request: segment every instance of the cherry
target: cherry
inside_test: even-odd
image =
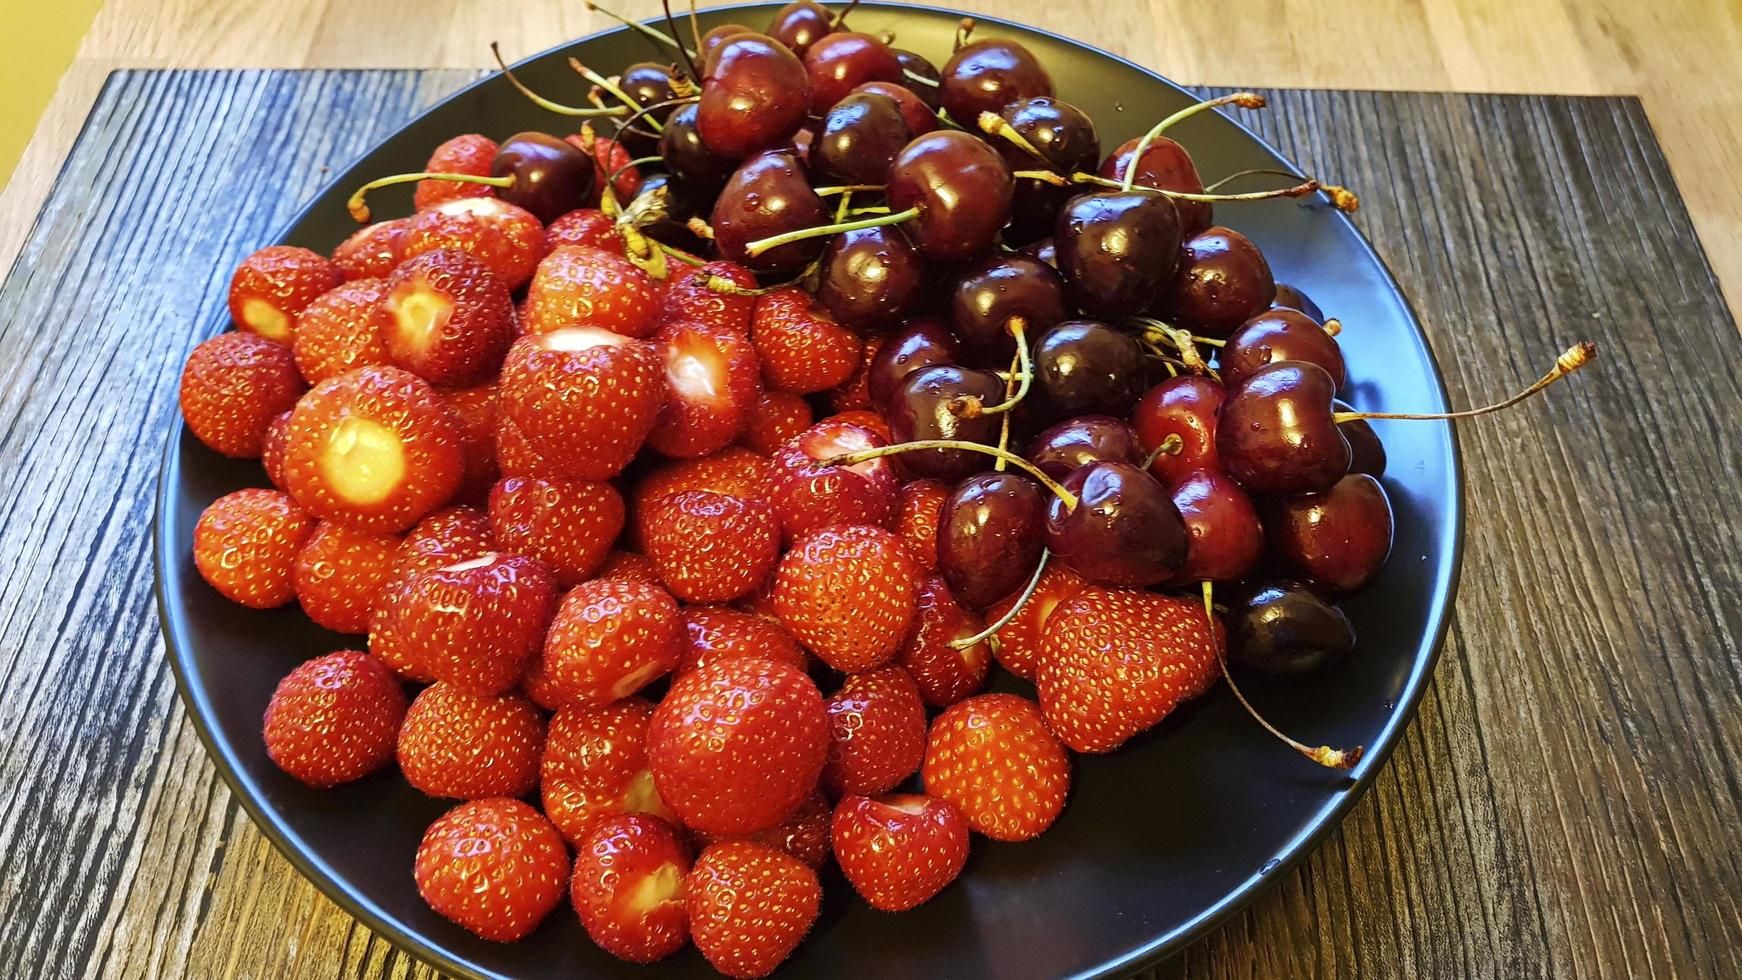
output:
[[[1015,472],[989,472],[968,477],[950,494],[940,510],[937,549],[938,569],[955,596],[964,604],[981,609],[1016,591],[1027,581],[1041,554],[1048,495],[1033,480]]]
[[[1241,579],[1256,566],[1263,550],[1264,536],[1258,513],[1250,497],[1229,477],[1217,470],[1197,470],[1173,488],[1172,498],[1184,521],[1190,538],[1187,560],[1176,578],[1182,582],[1212,581],[1223,582]]]
[[[1018,99],[1054,95],[1052,79],[1033,54],[1017,42],[1006,39],[988,39],[967,44],[955,52],[940,72],[939,98],[945,111],[961,125],[972,126],[982,112],[997,112]]]
[[[1047,95],[1016,100],[1003,108],[999,114],[1006,128],[998,131],[1012,133],[1021,139],[1021,145],[1008,138],[994,140],[1014,170],[1026,169],[1038,163],[1059,174],[1067,175],[1093,168],[1099,156],[1099,139],[1093,120],[1079,108]],[[1010,226],[1005,230],[1005,241],[1018,244],[1052,235],[1056,217],[1066,201],[1078,191],[1073,185],[1060,185],[1033,178],[1022,178],[1016,182]]]
[[[1289,308],[1304,313],[1320,324],[1325,323],[1325,317],[1320,307],[1309,297],[1297,288],[1289,284],[1278,282],[1275,285],[1275,296],[1272,302],[1272,308]]]
[[[1232,390],[1260,368],[1276,361],[1295,360],[1315,363],[1329,373],[1338,391],[1344,386],[1346,375],[1345,363],[1337,341],[1318,323],[1302,312],[1287,308],[1267,310],[1249,319],[1230,336],[1218,355],[1218,365],[1224,385]]]
[[[738,35],[754,33],[749,27],[740,24],[730,23],[714,27],[701,36],[695,63],[704,77],[712,72],[714,58],[725,42]]]
[[[926,278],[923,262],[898,226],[860,229],[844,232],[831,239],[823,256],[817,295],[839,321],[858,331],[883,329],[896,323],[911,305]]]
[[[1383,475],[1387,460],[1386,451],[1370,423],[1361,417],[1342,422],[1339,429],[1351,447],[1350,473],[1364,473],[1377,477]],[[1339,399],[1332,402],[1333,408],[1337,413],[1351,413],[1355,411],[1351,405]]]
[[[809,77],[811,113],[822,116],[857,85],[872,81],[902,82],[904,78],[900,61],[889,47],[877,38],[865,33],[845,31],[828,34],[815,42],[804,56],[804,67]]]
[[[1146,587],[1166,581],[1185,563],[1190,542],[1184,522],[1166,489],[1138,465],[1108,461],[1090,463],[1077,469],[1063,481],[1063,487],[1075,500],[1056,495],[1048,504],[1045,541],[1055,557],[1092,582],[1123,587]]]
[[[795,0],[777,11],[767,30],[768,35],[779,41],[801,59],[814,43],[832,31],[834,16],[828,10],[812,0]]]
[[[1263,502],[1263,525],[1271,554],[1283,568],[1330,592],[1353,592],[1371,581],[1388,557],[1392,545],[1393,517],[1390,503],[1378,480],[1366,474],[1349,474],[1323,492],[1283,498],[1270,498]]]
[[[645,126],[662,126],[676,106],[664,105],[676,97],[668,67],[649,62],[638,62],[625,68],[619,77],[618,88],[639,110],[647,110],[636,123],[623,129],[618,140],[634,157],[656,154],[659,139],[657,134],[648,132]]]
[[[1166,137],[1158,136],[1153,139],[1137,166],[1133,179],[1134,185],[1190,193],[1205,193],[1204,185],[1188,152],[1177,142]],[[1197,234],[1210,226],[1213,211],[1211,202],[1176,199],[1174,203],[1178,211],[1183,233],[1188,236]],[[1105,178],[1124,181],[1140,139],[1131,139],[1120,145],[1101,165],[1098,173]]]
[[[710,56],[698,107],[697,129],[711,151],[724,158],[739,160],[759,150],[782,145],[803,125],[809,102],[808,81],[803,63],[785,45],[765,35],[741,32],[723,41]]]
[[[891,394],[907,375],[924,367],[959,363],[962,358],[959,344],[945,323],[937,317],[921,316],[910,320],[888,335],[869,365],[867,380],[869,395],[874,406],[887,406]]]
[[[1055,270],[1034,257],[1011,253],[994,253],[969,266],[961,273],[950,295],[950,324],[971,364],[1007,367],[1016,351],[1016,342],[1009,326],[1012,318],[1022,318],[1022,327],[1030,338],[1063,319],[1068,314],[1064,283]]]
[[[715,153],[703,139],[697,128],[698,106],[694,102],[677,107],[665,121],[659,144],[659,153],[667,170],[677,179],[693,200],[706,200],[715,197],[735,168],[732,161]]]
[[[1022,247],[1019,251],[1023,254],[1031,255],[1037,258],[1056,269],[1058,265],[1057,251],[1054,239],[1050,236]]]
[[[887,184],[888,205],[898,213],[916,209],[908,229],[915,246],[930,259],[947,262],[964,261],[991,247],[1008,214],[1014,186],[1011,170],[997,152],[983,141],[963,131],[939,130],[916,137],[897,156],[890,169]]]
[[[884,180],[895,157],[914,136],[897,102],[886,95],[854,90],[829,109],[813,139],[808,163],[813,173],[833,183],[877,185]]]
[[[1084,415],[1058,423],[1036,435],[1028,444],[1026,458],[1043,472],[1055,479],[1063,479],[1076,469],[1091,462],[1110,461],[1141,464],[1146,455],[1140,448],[1136,432],[1125,421],[1106,415]]]
[[[1263,583],[1233,602],[1228,615],[1230,654],[1234,662],[1269,676],[1294,677],[1315,673],[1351,654],[1357,644],[1354,628],[1342,611],[1310,590],[1288,581]]]
[[[1172,435],[1182,440],[1177,453],[1157,453],[1148,468],[1168,488],[1176,487],[1196,470],[1221,470],[1221,463],[1216,449],[1218,416],[1226,397],[1225,388],[1208,378],[1194,375],[1181,375],[1156,384],[1140,398],[1132,418],[1142,452],[1153,453]]]
[[[1229,393],[1219,413],[1216,430],[1216,448],[1224,470],[1250,492],[1258,494],[1299,494],[1327,490],[1349,471],[1352,450],[1332,416],[1332,402],[1335,392],[1335,380],[1319,365],[1296,361],[1282,361],[1262,367]]]
[[[498,198],[527,210],[543,222],[549,222],[570,211],[587,206],[595,188],[596,177],[593,162],[586,154],[563,140],[542,132],[523,132],[511,136],[500,145],[492,163],[491,175],[498,178],[511,177],[513,181],[497,189]]]
[[[1148,365],[1141,347],[1134,337],[1097,320],[1073,320],[1054,325],[1035,341],[1033,364],[1035,392],[1050,418],[1062,418],[1086,414],[1127,415],[1143,391]]]
[[[1166,319],[1193,332],[1217,338],[1226,337],[1244,322],[1270,306],[1275,294],[1272,272],[1260,250],[1241,233],[1217,225],[1188,238],[1182,247],[1180,261],[1159,307]]]
[[[1114,321],[1143,311],[1168,284],[1181,255],[1179,218],[1172,202],[1159,194],[1139,191],[1106,191],[1079,195],[1067,202],[1057,217],[1055,238],[1059,267],[1070,287],[1070,294],[1084,314]]]
[[[996,415],[973,412],[968,406],[976,402],[985,407],[1003,402],[1005,383],[993,372],[951,365],[935,365],[915,370],[905,376],[890,395],[885,414],[891,428],[894,444],[933,439],[960,440],[990,445],[996,441],[1001,422]],[[986,468],[990,462],[986,455],[963,449],[931,448],[904,453],[904,462],[913,475],[954,482]]]
[[[698,217],[699,213],[683,188],[671,174],[653,173],[644,178],[636,196],[636,202],[653,194],[663,194],[664,216],[636,226],[643,234],[669,246],[691,252],[699,252],[705,249],[705,243],[696,237],[686,223],[692,217]]]
[[[804,238],[751,254],[747,247],[750,243],[789,231],[819,225],[830,220],[830,212],[808,183],[794,153],[787,150],[768,150],[748,158],[731,176],[716,201],[710,221],[720,256],[755,271],[766,272],[800,268],[817,256],[825,243],[819,238]]]
[[[853,89],[852,93],[869,93],[883,95],[896,101],[912,135],[918,135],[938,129],[938,120],[931,106],[913,88],[893,82],[873,81],[864,83]]]
[[[941,76],[939,70],[931,61],[912,51],[901,49],[895,49],[896,56],[903,69],[905,79],[903,83],[926,105],[932,110],[939,108]],[[935,128],[936,118],[933,114],[933,123]]]

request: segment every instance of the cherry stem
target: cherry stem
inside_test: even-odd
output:
[[[880,191],[884,189],[884,185],[865,184],[852,184],[850,185],[833,185],[813,189],[813,193],[820,197],[832,196],[838,194],[844,194],[859,191]]]
[[[1015,362],[1012,369],[1012,376],[1007,382],[1007,394],[1004,402],[990,407],[982,407],[978,399],[973,397],[965,399],[965,409],[959,416],[963,418],[972,418],[985,415],[1009,413],[1027,396],[1031,385],[1032,369],[1026,338],[1026,319],[1020,316],[1012,316],[1006,322],[1006,328],[1016,343]],[[1009,392],[1009,385],[1012,381],[1018,385],[1013,393]]]
[[[831,32],[838,32],[843,29],[843,25],[847,17],[859,4],[861,0],[851,0],[846,7],[839,12],[832,21],[830,29]]]
[[[1144,469],[1148,470],[1161,455],[1177,455],[1183,450],[1183,439],[1176,433],[1170,433],[1146,458],[1143,465]]]
[[[1033,477],[1061,500],[1069,510],[1074,510],[1078,503],[1078,497],[1024,458],[1004,449],[964,440],[938,439],[934,440],[918,440],[839,455],[822,461],[822,466],[848,466],[880,457],[927,449],[946,449],[974,451],[1002,459]]]
[[[1156,123],[1138,142],[1127,166],[1121,189],[1127,191],[1132,189],[1142,158],[1155,138],[1172,126],[1201,112],[1223,105],[1233,103],[1249,109],[1261,109],[1267,104],[1263,96],[1249,92],[1238,92],[1228,95],[1203,101],[1182,109]]]
[[[976,23],[972,17],[964,17],[958,23],[954,39],[952,51],[958,51],[964,46],[975,29]]]
[[[670,36],[648,25],[632,20],[599,5],[590,0],[586,0],[585,5],[588,11],[600,13],[630,29],[683,53],[687,58],[695,54]]]
[[[622,117],[632,110],[628,107],[581,108],[557,103],[538,94],[522,83],[507,65],[500,52],[498,42],[491,42],[490,48],[500,70],[514,88],[530,101],[542,108],[555,113],[576,117],[597,117],[601,116]]]
[[[1226,346],[1226,341],[1221,339],[1192,335],[1164,321],[1148,317],[1134,316],[1129,320],[1146,328],[1145,332],[1146,336],[1153,336],[1163,332],[1174,333],[1187,338],[1194,343],[1200,343],[1220,348]]]
[[[849,211],[852,206],[854,191],[848,190],[839,196],[833,220],[838,223],[847,220]]]
[[[618,99],[623,105],[632,112],[638,105],[612,80],[595,72],[581,63],[578,59],[571,57],[567,61],[571,68],[592,83]],[[663,124],[657,119],[650,117],[645,120],[656,133],[663,132]]]
[[[1020,349],[1013,357],[1009,370],[1000,374],[1000,378],[1004,383],[1005,399],[1009,400],[1014,395],[1018,370],[1022,369],[1023,354]],[[1009,444],[1011,421],[1011,413],[1003,413],[1000,418],[998,449],[1008,450]],[[1004,459],[997,459],[994,464],[994,470],[1001,473],[1005,471],[1007,464]]]
[[[427,171],[386,176],[371,181],[359,187],[347,201],[347,209],[352,217],[361,224],[371,220],[371,212],[365,199],[368,192],[379,188],[428,179],[477,184],[500,188],[512,187],[516,179],[511,174],[498,177]]]
[[[978,127],[988,135],[994,135],[1006,140],[1042,163],[1051,166],[1051,162],[1024,136],[999,114],[989,111],[982,111],[976,119]]]
[[[688,9],[689,24],[695,49],[699,52],[703,48],[702,34],[699,28],[698,6],[696,0],[689,0]]]
[[[1341,321],[1336,318],[1328,318],[1321,326],[1329,336],[1334,337],[1338,336],[1342,331]]]
[[[1216,630],[1212,596],[1213,584],[1205,580],[1202,584],[1204,606],[1211,639],[1224,680],[1247,713],[1267,731],[1303,756],[1324,767],[1337,770],[1347,770],[1353,768],[1365,754],[1363,745],[1346,750],[1325,745],[1310,747],[1280,731],[1259,713],[1240,690],[1229,671],[1220,634]]]
[[[621,145],[621,138],[625,132],[630,132],[635,123],[642,118],[646,118],[653,112],[663,108],[685,104],[696,101],[696,96],[685,96],[654,103],[640,108],[621,123],[609,142],[604,157],[607,161],[612,159]],[[608,181],[604,193],[608,196],[612,190]]]
[[[1472,418],[1506,409],[1521,402],[1564,377],[1583,367],[1596,357],[1597,348],[1593,342],[1583,341],[1569,348],[1558,357],[1553,368],[1531,385],[1504,400],[1480,408],[1442,413],[1337,412],[1332,415],[1333,421],[1339,424],[1350,421],[1380,419],[1415,420],[1450,420]]]
[[[1317,188],[1328,196],[1333,206],[1342,211],[1351,213],[1359,210],[1359,197],[1347,188],[1343,186],[1320,181]],[[1213,193],[1225,184],[1246,176],[1269,175],[1286,177],[1298,181],[1308,181],[1313,179],[1286,170],[1264,169],[1249,169],[1230,174],[1205,187],[1206,192]]]
[[[618,179],[629,170],[644,165],[648,165],[663,162],[663,157],[656,155],[632,159],[608,175],[606,183],[614,185]]]
[[[904,67],[903,74],[908,80],[932,87],[938,87],[940,83],[936,80],[927,77]]]
[[[891,208],[883,205],[873,205],[855,208],[850,208],[839,216],[844,219],[848,215],[864,215],[887,214],[891,213]]]
[[[920,214],[921,209],[917,206],[899,212],[829,225],[794,230],[754,241],[745,246],[747,255],[753,257],[780,246],[794,242],[822,236],[895,224],[912,219]]]
[[[1076,172],[1069,178],[1072,182],[1094,184],[1126,191],[1149,192],[1180,200],[1207,202],[1227,202],[1252,201],[1299,197],[1324,189],[1316,180],[1309,179],[1303,183],[1289,187],[1264,191],[1230,194],[1216,194],[1188,192],[1143,186],[1133,186],[1127,183],[1084,172]]]
[[[1074,181],[1051,171],[1031,170],[1012,171],[1013,178],[1022,179],[1031,179],[1061,187],[1068,186]]]
[[[1006,611],[999,619],[974,635],[950,641],[948,645],[953,649],[961,650],[969,648],[989,639],[1012,621],[1034,594],[1042,578],[1050,557],[1050,550],[1043,548],[1034,572],[1010,610]]]
[[[686,229],[699,238],[710,241],[714,239],[714,231],[708,223],[698,216],[692,216],[685,223]]]
[[[1250,176],[1278,176],[1288,178],[1295,181],[1299,181],[1307,179],[1304,175],[1285,170],[1257,168],[1238,171],[1227,175],[1206,186],[1206,191],[1213,192],[1221,187],[1238,179]]]
[[[697,69],[694,60],[695,54],[686,47],[674,43],[678,47],[688,71],[689,77],[699,83],[701,79],[701,75]],[[672,13],[670,0],[661,0],[666,26],[672,37],[675,37],[678,32]]]

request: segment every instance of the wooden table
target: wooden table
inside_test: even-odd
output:
[[[1285,91],[1259,125],[1287,154],[1363,189],[1361,222],[1422,313],[1455,403],[1477,403],[1537,375],[1548,353],[1583,335],[1599,341],[1606,359],[1545,398],[1463,429],[1469,515],[1462,590],[1438,675],[1403,743],[1339,833],[1258,902],[1155,976],[1735,976],[1742,972],[1742,799],[1742,481],[1737,478],[1742,346],[1639,103],[1632,100]],[[0,847],[0,975],[249,977],[428,976],[428,971],[328,903],[263,841],[206,761],[176,698],[150,599],[149,522],[160,447],[175,419],[175,379],[184,355],[219,316],[228,269],[342,164],[468,72],[128,72],[112,78],[0,297],[0,547],[13,565],[0,583]]]

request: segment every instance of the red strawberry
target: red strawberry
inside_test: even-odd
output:
[[[534,808],[516,799],[492,798],[462,803],[430,825],[417,850],[414,874],[419,893],[434,911],[484,939],[500,942],[516,941],[530,934],[560,902],[568,875],[568,856],[559,833]]]
[[[929,574],[937,569],[937,535],[941,522],[941,510],[950,493],[949,488],[939,481],[928,479],[916,479],[901,485],[897,492],[894,509],[886,525],[901,538],[923,571]]]
[[[340,284],[344,277],[338,267],[321,255],[305,248],[279,245],[263,248],[246,257],[233,274],[228,293],[229,312],[239,328],[285,345],[291,342],[300,313],[317,297]]]
[[[1221,625],[1213,638],[1200,601],[1133,590],[1088,587],[1057,608],[1047,621],[1035,684],[1047,725],[1069,747],[1080,752],[1108,752],[1156,724],[1178,704],[1208,690],[1221,675],[1214,645],[1221,641]]]
[[[699,267],[683,267],[668,279],[661,297],[658,322],[662,324],[677,322],[699,322],[748,336],[757,299],[752,295],[709,289],[709,280],[718,278],[743,290],[754,290],[759,286],[752,272],[734,263],[714,260]]]
[[[951,641],[974,636],[983,631],[985,624],[980,616],[957,601],[941,576],[934,575],[924,581],[919,590],[914,628],[902,644],[897,661],[911,673],[926,703],[940,707],[946,707],[980,691],[985,685],[992,658],[989,643],[984,640],[960,650],[951,646]]]
[[[583,245],[601,249],[620,255],[624,253],[624,240],[616,230],[614,221],[598,209],[585,208],[572,211],[557,218],[545,227],[545,249],[547,253],[568,245]]]
[[[769,469],[767,459],[741,447],[729,447],[694,460],[674,460],[663,462],[647,470],[632,490],[635,538],[640,542],[646,535],[646,517],[652,506],[664,497],[687,491],[709,491],[749,500],[767,501],[769,497]]]
[[[463,692],[446,683],[435,683],[418,694],[406,714],[398,736],[397,761],[408,783],[427,796],[463,799],[478,799],[495,796],[520,797],[532,791],[539,781],[539,763],[544,741],[544,725],[534,704],[518,694],[482,695]]]
[[[778,564],[773,606],[781,621],[797,640],[831,667],[849,674],[879,667],[896,654],[914,621],[919,588],[919,571],[901,541],[887,530],[868,526],[841,526],[818,529],[800,538]]]
[[[393,579],[383,588],[370,618],[368,647],[370,654],[399,676],[415,683],[431,683],[436,679],[424,664],[423,652],[400,636],[397,612],[401,597],[409,587],[409,579]]]
[[[774,454],[769,499],[781,521],[784,538],[789,542],[812,530],[835,525],[882,525],[893,508],[898,481],[887,457],[875,458],[847,466],[827,466],[822,463],[839,455],[885,446],[886,442],[866,429],[846,423],[823,421],[804,431]]]
[[[465,473],[455,498],[477,503],[484,502],[493,486],[501,476],[496,462],[497,404],[495,383],[488,383],[468,388],[444,390],[438,393],[460,424]]]
[[[467,254],[483,265],[509,290],[517,290],[529,281],[545,251],[543,225],[529,212],[515,205],[490,197],[469,197],[441,203],[418,212],[405,228],[401,246],[404,261],[437,250],[456,250]]]
[[[395,558],[393,575],[397,579],[405,579],[414,573],[428,571],[480,557],[496,549],[487,515],[475,508],[467,506],[455,506],[436,511],[417,523],[402,540]]]
[[[1047,728],[1038,705],[1017,695],[997,693],[968,698],[947,709],[932,722],[921,776],[928,794],[955,803],[972,829],[995,840],[1018,841],[1035,837],[1050,826],[1062,810],[1070,783],[1070,761],[1065,749]]]
[[[225,333],[199,344],[189,355],[180,379],[180,402],[183,418],[197,439],[218,452],[237,458],[255,458],[261,455],[263,439],[272,420],[295,405],[305,389],[290,349],[249,332]]]
[[[497,372],[515,332],[513,306],[506,286],[482,263],[458,249],[443,248],[409,257],[391,274],[386,293],[375,310],[374,321],[393,362],[439,386],[464,386],[487,380]]]
[[[605,560],[594,574],[596,578],[617,580],[657,585],[660,584],[658,573],[651,559],[641,553],[626,551],[614,550],[608,553]]]
[[[339,651],[304,662],[278,683],[264,716],[264,739],[268,755],[277,767],[311,787],[327,788],[362,778],[386,766],[393,758],[395,737],[407,709],[405,694],[392,674],[381,663],[358,651]]]
[[[780,619],[774,609],[773,596],[776,576],[771,575],[753,591],[735,604],[734,608],[738,610],[754,616],[767,619],[778,624]]]
[[[648,734],[648,750],[655,783],[661,797],[690,828],[710,833],[732,835],[753,833],[785,820],[816,787],[828,749],[827,719],[820,694],[807,676],[787,664],[747,658],[716,661],[678,678],[655,712]]]
[[[785,820],[774,826],[744,837],[719,837],[698,831],[695,835],[700,846],[708,846],[726,840],[741,840],[761,844],[784,852],[819,870],[827,863],[831,851],[830,834],[831,808],[827,798],[819,791],[813,793]]]
[[[883,344],[883,337],[871,337],[863,344],[858,365],[852,377],[827,393],[828,401],[837,413],[844,413],[870,410],[874,408],[868,387],[870,365]]]
[[[802,672],[808,668],[807,655],[777,621],[723,607],[699,606],[686,609],[683,613],[687,630],[687,642],[672,675],[677,678],[699,667],[728,659],[749,658],[784,663]]]
[[[839,412],[826,418],[824,421],[835,423],[855,425],[873,433],[887,442],[893,441],[892,429],[887,420],[879,413],[866,409]]]
[[[760,395],[748,414],[740,440],[741,444],[757,453],[771,454],[811,425],[813,419],[812,410],[803,397],[789,392],[765,392]]]
[[[659,573],[662,582],[682,601],[703,603],[728,601],[741,597],[761,583],[773,569],[779,554],[779,524],[767,503],[703,491],[691,491],[666,497],[653,505],[648,514],[643,547]]]
[[[609,180],[617,198],[625,202],[634,199],[641,186],[641,176],[638,168],[632,165],[632,157],[621,143],[599,137],[589,124],[579,134],[566,135],[564,140],[584,153],[594,162],[595,186],[603,190]]]
[[[297,556],[316,525],[316,520],[282,491],[264,489],[243,489],[218,498],[203,511],[194,528],[193,559],[202,577],[226,598],[252,608],[263,609],[284,605],[295,597],[294,570]]]
[[[311,533],[296,558],[293,581],[300,605],[309,618],[324,628],[343,633],[362,634],[368,631],[371,613],[385,586],[393,579],[393,567],[402,540],[396,535],[357,531],[323,521]]]
[[[646,735],[653,704],[636,696],[599,707],[576,705],[560,708],[551,722],[541,763],[542,805],[552,821],[571,842],[580,842],[590,827],[601,818],[630,813],[648,813],[663,819],[676,820],[654,788],[647,757]]]
[[[885,796],[875,799],[856,794],[842,799],[832,818],[832,841],[837,860],[849,882],[872,907],[887,911],[903,911],[924,903],[957,878],[965,864],[969,849],[969,826],[961,811],[951,801],[929,796],[908,794]]]
[[[750,979],[770,974],[795,949],[815,921],[820,907],[821,887],[814,870],[795,857],[764,845],[743,841],[719,842],[703,851],[692,868],[685,885],[691,939],[713,968],[729,977]]]
[[[1044,651],[1044,631],[1051,615],[1059,605],[1075,597],[1088,586],[1087,581],[1063,564],[1053,563],[1048,565],[1033,593],[1018,611],[993,637],[992,650],[999,664],[1013,674],[1026,680],[1033,680]],[[1006,616],[1024,590],[1020,589],[986,609],[985,618],[996,623]]]
[[[686,458],[701,456],[730,445],[744,427],[762,389],[755,351],[744,336],[723,327],[712,327],[694,322],[680,321],[665,325],[652,340],[663,358],[665,402],[657,423],[648,436],[647,444],[665,455]]]
[[[350,280],[315,299],[302,313],[292,345],[297,366],[309,383],[316,384],[357,367],[392,363],[387,347],[375,319],[376,310],[388,292],[388,281],[377,277]]]
[[[579,584],[565,596],[547,635],[542,664],[560,703],[607,704],[633,694],[673,669],[683,645],[683,624],[677,606],[669,594],[657,586],[629,582],[597,579]]]
[[[793,286],[764,295],[757,301],[750,336],[761,361],[763,378],[768,388],[804,394],[833,388],[850,380],[861,363],[862,345],[857,335],[839,324],[811,294]]]
[[[273,486],[282,490],[286,485],[284,470],[285,457],[291,412],[287,410],[274,417],[267,427],[262,439],[261,460],[266,473]]]
[[[888,792],[919,769],[926,743],[926,710],[918,687],[905,669],[898,666],[889,666],[850,676],[827,704],[831,733],[831,747],[824,774],[825,784],[838,795],[877,795]]]
[[[646,337],[654,331],[658,292],[652,280],[620,254],[586,246],[565,246],[555,249],[540,261],[528,287],[521,330],[530,333],[542,333],[577,325],[597,327],[630,337]]]
[[[688,917],[683,884],[692,864],[681,834],[667,822],[648,815],[632,814],[601,819],[577,844],[577,854],[571,881],[571,900],[588,935],[601,949],[621,959],[644,964],[656,961],[681,950],[688,940]]]
[[[403,235],[410,219],[401,218],[370,224],[355,232],[334,250],[331,260],[348,280],[386,277],[402,258]]]
[[[657,420],[663,402],[662,363],[653,346],[595,326],[573,327],[523,336],[510,348],[500,379],[501,411],[515,423],[533,450],[577,479],[606,479],[619,473],[633,458]]]
[[[620,495],[610,483],[509,477],[497,483],[489,497],[489,513],[494,538],[503,549],[536,558],[550,569],[559,584],[567,588],[590,578],[598,570],[624,525],[624,507]]]
[[[498,395],[495,433],[496,463],[501,477],[526,477],[545,480],[568,480],[566,472],[533,449],[518,425],[500,409],[501,399]]]
[[[300,504],[318,516],[362,530],[401,531],[451,498],[463,474],[464,460],[458,423],[430,386],[415,375],[394,367],[362,367],[322,382],[304,396],[293,411],[287,436],[285,475],[290,492]]]
[[[424,168],[426,172],[463,174],[473,176],[489,176],[499,146],[494,141],[478,134],[462,134],[444,142],[431,154]],[[476,197],[494,197],[495,189],[488,185],[433,179],[418,182],[415,194],[415,208],[422,210],[447,201]]]
[[[393,629],[396,642],[417,651],[418,665],[434,677],[470,694],[498,694],[515,687],[542,647],[545,628],[554,613],[558,595],[555,579],[540,562],[519,554],[489,554],[412,576],[396,594]]]

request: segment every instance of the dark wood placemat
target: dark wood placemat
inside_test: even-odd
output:
[[[1545,398],[1463,429],[1469,516],[1461,596],[1439,673],[1398,751],[1339,833],[1246,913],[1155,973],[1165,976],[1742,976],[1742,789],[1742,540],[1740,339],[1641,108],[1635,100],[1301,91],[1279,93],[1257,125],[1283,152],[1363,193],[1359,220],[1422,314],[1455,403],[1481,402],[1535,377],[1553,352],[1587,335],[1603,345],[1605,361]],[[152,606],[148,535],[159,451],[176,418],[175,381],[183,358],[221,312],[228,272],[340,167],[469,73],[392,71],[129,71],[112,76],[0,295],[0,553],[10,563],[0,593],[0,976],[356,976],[428,974],[315,893],[256,833],[206,761],[176,698]]]

